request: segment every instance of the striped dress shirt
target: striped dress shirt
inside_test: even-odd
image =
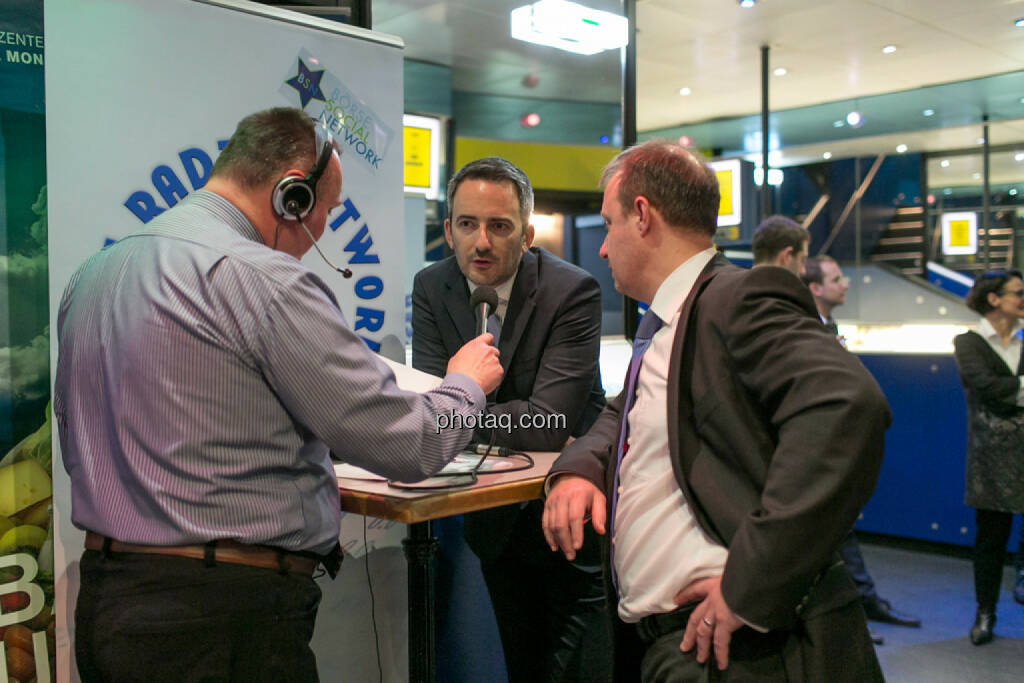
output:
[[[64,294],[58,316],[59,353],[53,400],[64,464],[72,483],[72,520],[75,525],[129,543],[180,545],[223,539],[326,554],[337,541],[340,518],[339,495],[330,455],[394,479],[411,482],[435,473],[469,441],[472,429],[436,430],[437,413],[475,413],[485,406],[482,390],[467,376],[452,372],[438,389],[422,394],[399,390],[391,373],[348,326],[329,287],[295,258],[265,246],[256,230],[234,205],[213,192],[200,190],[141,229],[91,256],[74,274]]]

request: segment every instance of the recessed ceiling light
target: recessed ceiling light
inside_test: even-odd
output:
[[[948,188],[947,188],[943,190],[943,194],[946,195],[951,195],[952,193],[952,189]]]
[[[783,76],[787,74],[788,72],[786,68],[784,67],[777,67],[779,68],[774,69],[773,74],[777,76]]]
[[[1015,188],[1011,188],[1008,192],[1008,194],[1012,196],[1016,196],[1018,194],[1018,190]]]
[[[1024,152],[1019,152],[1014,155],[1014,160],[1018,162],[1020,162],[1024,161]]]
[[[693,145],[693,141],[691,137],[684,135],[677,140],[679,145],[685,148],[691,147]]]
[[[887,45],[882,48],[882,52],[885,54],[890,54],[894,53],[897,49],[898,48],[894,45],[889,44],[891,45]]]
[[[862,114],[858,111],[855,110],[848,113],[846,117],[846,122],[852,127],[858,127],[862,125],[864,120]]]
[[[1020,28],[1024,27],[1024,17],[1020,18],[1017,18],[1014,22],[1014,26],[1018,28]]]
[[[906,144],[899,144],[896,148],[897,153],[898,153],[902,154],[906,152],[908,148]]]
[[[836,128],[840,128],[844,126],[846,124],[841,120],[837,120],[833,122],[833,126]]]
[[[680,96],[687,96],[691,94],[691,89],[688,87],[682,87],[684,88],[680,88],[679,93]]]
[[[945,168],[949,167],[950,163],[948,159],[943,159],[945,160],[940,161],[940,167]]]
[[[832,158],[832,153],[830,152],[824,152],[822,156],[824,160],[828,160]]]
[[[922,115],[926,117],[930,117],[934,115],[935,113],[934,109],[926,109],[922,111]]]
[[[755,4],[755,0],[739,0],[739,4],[741,8],[752,8]]]

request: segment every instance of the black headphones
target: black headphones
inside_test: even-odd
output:
[[[271,202],[273,210],[280,219],[290,221],[299,221],[314,208],[316,201],[316,185],[326,169],[334,148],[332,135],[321,125],[317,122],[314,126],[316,138],[317,159],[313,167],[305,177],[290,176],[281,179],[272,191]]]

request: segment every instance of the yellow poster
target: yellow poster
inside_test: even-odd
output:
[[[732,177],[733,171],[730,169],[716,170],[716,176],[719,183],[721,200],[718,215],[720,216],[733,214],[733,196],[732,198],[733,182]]]
[[[403,129],[404,159],[404,186],[424,188],[430,188],[431,133],[430,129],[406,126]]]
[[[970,222],[967,220],[953,220],[949,222],[949,246],[954,247],[970,247]]]

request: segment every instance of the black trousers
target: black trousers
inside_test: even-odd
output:
[[[839,549],[841,557],[855,584],[862,599],[879,599],[874,582],[867,569],[854,531],[851,529],[844,538]]]
[[[318,681],[315,658],[309,646],[321,593],[313,579],[245,565],[222,563],[207,568],[201,560],[159,555],[114,553],[105,558],[101,551],[86,550],[81,559],[81,585],[75,613],[75,653],[82,683],[158,683],[227,682],[250,683],[305,683]]]
[[[680,629],[663,635],[648,646],[640,666],[640,682],[648,683],[884,683],[884,677],[873,648],[859,601],[854,601],[819,618],[824,623],[812,624],[794,631],[772,631],[764,635],[744,626],[733,633],[730,645],[729,666],[724,670],[718,670],[712,650],[709,660],[702,664],[696,662],[696,648],[684,654],[679,648],[684,631]]]
[[[976,598],[979,608],[994,609],[998,600],[1005,558],[1006,547],[1012,526],[1013,514],[1000,511],[976,509],[976,519],[977,529],[974,550],[973,562]]]
[[[482,572],[488,588],[500,634],[510,683],[601,683],[612,679],[611,619],[606,606],[601,566],[567,562],[561,553],[552,552],[543,539],[540,522],[541,506],[528,506],[521,514],[502,554],[494,560],[481,563]]]

